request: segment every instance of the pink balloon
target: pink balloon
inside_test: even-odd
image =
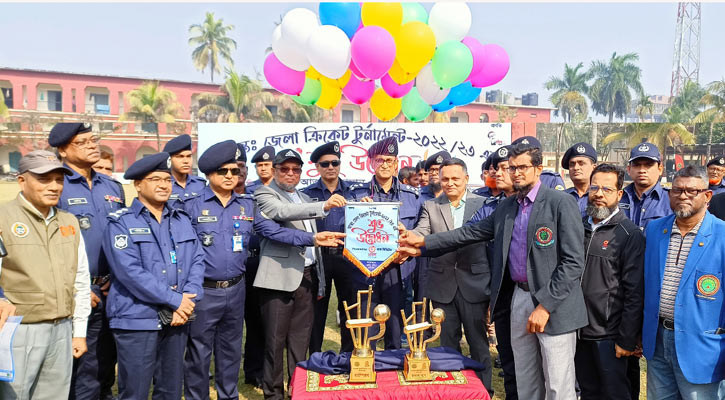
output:
[[[296,71],[286,66],[279,61],[274,53],[270,53],[265,60],[263,68],[264,75],[268,83],[275,89],[283,93],[296,96],[302,92],[305,82],[305,71]]]
[[[353,37],[351,43],[351,51],[352,59],[359,70],[364,76],[370,79],[378,79],[385,75],[392,65],[395,59],[396,49],[395,42],[392,36],[384,28],[377,26],[366,26],[358,31]]]
[[[360,80],[353,74],[346,85],[342,90],[343,93],[349,101],[355,104],[362,104],[368,101],[372,96],[375,90],[375,81],[371,80]]]
[[[353,74],[362,80],[368,80],[370,79],[366,78],[364,74],[358,69],[353,60],[352,61],[351,59],[349,68]]]
[[[461,42],[468,47],[471,52],[473,56],[473,67],[469,77],[465,80],[468,81],[474,76],[480,72],[484,65],[485,49],[483,45],[475,38],[468,36],[463,38]]]
[[[388,74],[385,74],[380,80],[382,88],[387,94],[393,98],[400,98],[406,95],[412,88],[414,86],[415,80],[411,80],[411,81],[405,84],[401,85],[397,84]]]
[[[483,46],[484,48],[483,68],[474,76],[470,76],[470,81],[473,87],[480,88],[493,85],[499,82],[504,78],[508,71],[510,66],[509,56],[503,48],[494,44],[488,44]]]

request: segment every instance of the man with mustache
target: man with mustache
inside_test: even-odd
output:
[[[566,170],[569,170],[569,176],[575,186],[565,190],[576,199],[583,217],[587,215],[586,210],[588,202],[588,189],[590,182],[590,178],[597,161],[597,152],[589,143],[583,142],[573,144],[564,154],[561,161],[561,167]]]
[[[725,183],[722,178],[725,173],[725,156],[720,155],[715,157],[707,163],[707,172],[709,180],[709,189],[713,191],[713,195],[716,195],[725,191]]]
[[[440,151],[430,156],[425,162],[424,166],[429,178],[429,182],[427,186],[423,187],[420,191],[420,198],[422,202],[433,199],[440,195],[443,191],[441,186],[440,175],[440,168],[444,161],[451,159],[451,155],[446,151]]]
[[[664,168],[659,151],[656,145],[648,142],[643,142],[631,150],[627,168],[627,172],[634,181],[624,188],[622,198],[619,203],[619,209],[638,226],[643,230],[650,221],[672,214],[669,204],[669,198],[667,190],[660,185],[660,178]]]
[[[163,151],[171,155],[172,193],[170,199],[174,207],[181,208],[183,201],[196,196],[202,191],[206,183],[203,178],[191,174],[193,165],[192,150],[192,140],[190,135],[186,134],[182,134],[174,138],[165,144]]]

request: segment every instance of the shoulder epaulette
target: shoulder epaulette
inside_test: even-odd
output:
[[[367,184],[368,183],[354,183],[349,186],[349,190],[358,190],[364,188],[366,188]]]
[[[420,196],[420,189],[416,187],[413,187],[409,185],[405,184],[400,184],[400,186],[401,190],[405,191],[410,192],[416,195],[416,196]]]
[[[118,210],[110,213],[108,214],[108,218],[113,219],[118,219],[124,214],[130,211],[128,208],[122,208]]]

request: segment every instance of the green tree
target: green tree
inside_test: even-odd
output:
[[[670,122],[690,123],[700,112],[702,108],[700,101],[707,91],[694,81],[687,81],[680,92],[680,94],[671,100],[671,105],[665,112],[665,118]]]
[[[5,102],[4,96],[2,92],[2,90],[0,90],[0,118],[5,118],[9,116],[9,110]]]
[[[152,129],[156,134],[157,144],[157,149],[161,149],[157,123],[172,123],[182,115],[183,108],[177,100],[175,93],[160,86],[159,82],[155,81],[151,82],[144,82],[139,88],[129,91],[127,95],[129,106],[129,110],[119,117],[119,121],[138,121],[150,125]]]
[[[706,159],[709,160],[711,155],[711,148],[714,124],[725,122],[725,79],[718,81],[714,81],[707,85],[706,89],[707,93],[702,97],[699,103],[707,108],[694,118],[694,122],[699,123],[709,122],[710,125],[708,138]]]
[[[627,146],[631,148],[644,141],[651,142],[657,146],[661,154],[665,155],[668,147],[676,147],[682,145],[688,145],[695,144],[695,135],[687,129],[685,125],[681,123],[633,123],[628,125],[629,129],[618,132],[614,132],[606,136],[602,141],[602,145],[608,145],[614,142],[622,140],[626,142]]]
[[[644,122],[645,116],[649,116],[651,117],[654,112],[654,103],[650,99],[649,95],[642,94],[637,101],[635,111],[639,118],[639,122]]]
[[[273,105],[278,101],[273,94],[264,90],[261,81],[237,73],[226,68],[226,80],[220,88],[225,95],[204,94],[199,97],[200,102],[207,103],[197,110],[199,119],[207,121],[226,122],[240,122],[244,120],[252,120],[270,122],[275,118],[265,105]]]
[[[214,83],[214,72],[221,73],[219,57],[224,58],[231,67],[233,63],[231,52],[236,49],[236,41],[227,37],[227,33],[234,29],[234,25],[224,25],[222,19],[215,19],[213,13],[207,11],[205,21],[201,24],[194,24],[189,27],[189,34],[196,35],[189,38],[188,43],[195,47],[192,53],[192,59],[195,67],[203,73],[207,66],[210,66],[211,82]]]
[[[641,70],[635,63],[639,57],[637,53],[628,53],[620,56],[615,52],[608,61],[594,61],[589,71],[595,79],[589,90],[589,96],[592,101],[592,108],[596,114],[608,116],[608,122],[612,123],[614,116],[624,118],[633,99],[633,93],[640,94],[644,92],[641,82]]]
[[[589,91],[587,83],[591,78],[591,74],[586,71],[580,71],[584,64],[580,62],[573,68],[565,63],[565,69],[562,77],[551,76],[544,86],[548,90],[556,90],[550,97],[550,100],[556,108],[553,115],[557,116],[561,115],[565,122],[571,122],[573,116],[578,114],[586,116],[588,109],[587,103],[584,97]]]

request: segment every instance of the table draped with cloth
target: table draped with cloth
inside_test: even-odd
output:
[[[432,381],[416,382],[407,382],[403,374],[404,358],[409,349],[375,351],[376,382],[368,383],[349,383],[350,352],[338,354],[332,351],[314,354],[307,360],[298,364],[293,376],[291,392],[293,400],[363,399],[370,400],[404,399],[409,400],[439,399],[474,400],[491,400],[488,392],[474,372],[483,369],[483,365],[462,355],[453,349],[442,347],[426,349],[431,363]]]

